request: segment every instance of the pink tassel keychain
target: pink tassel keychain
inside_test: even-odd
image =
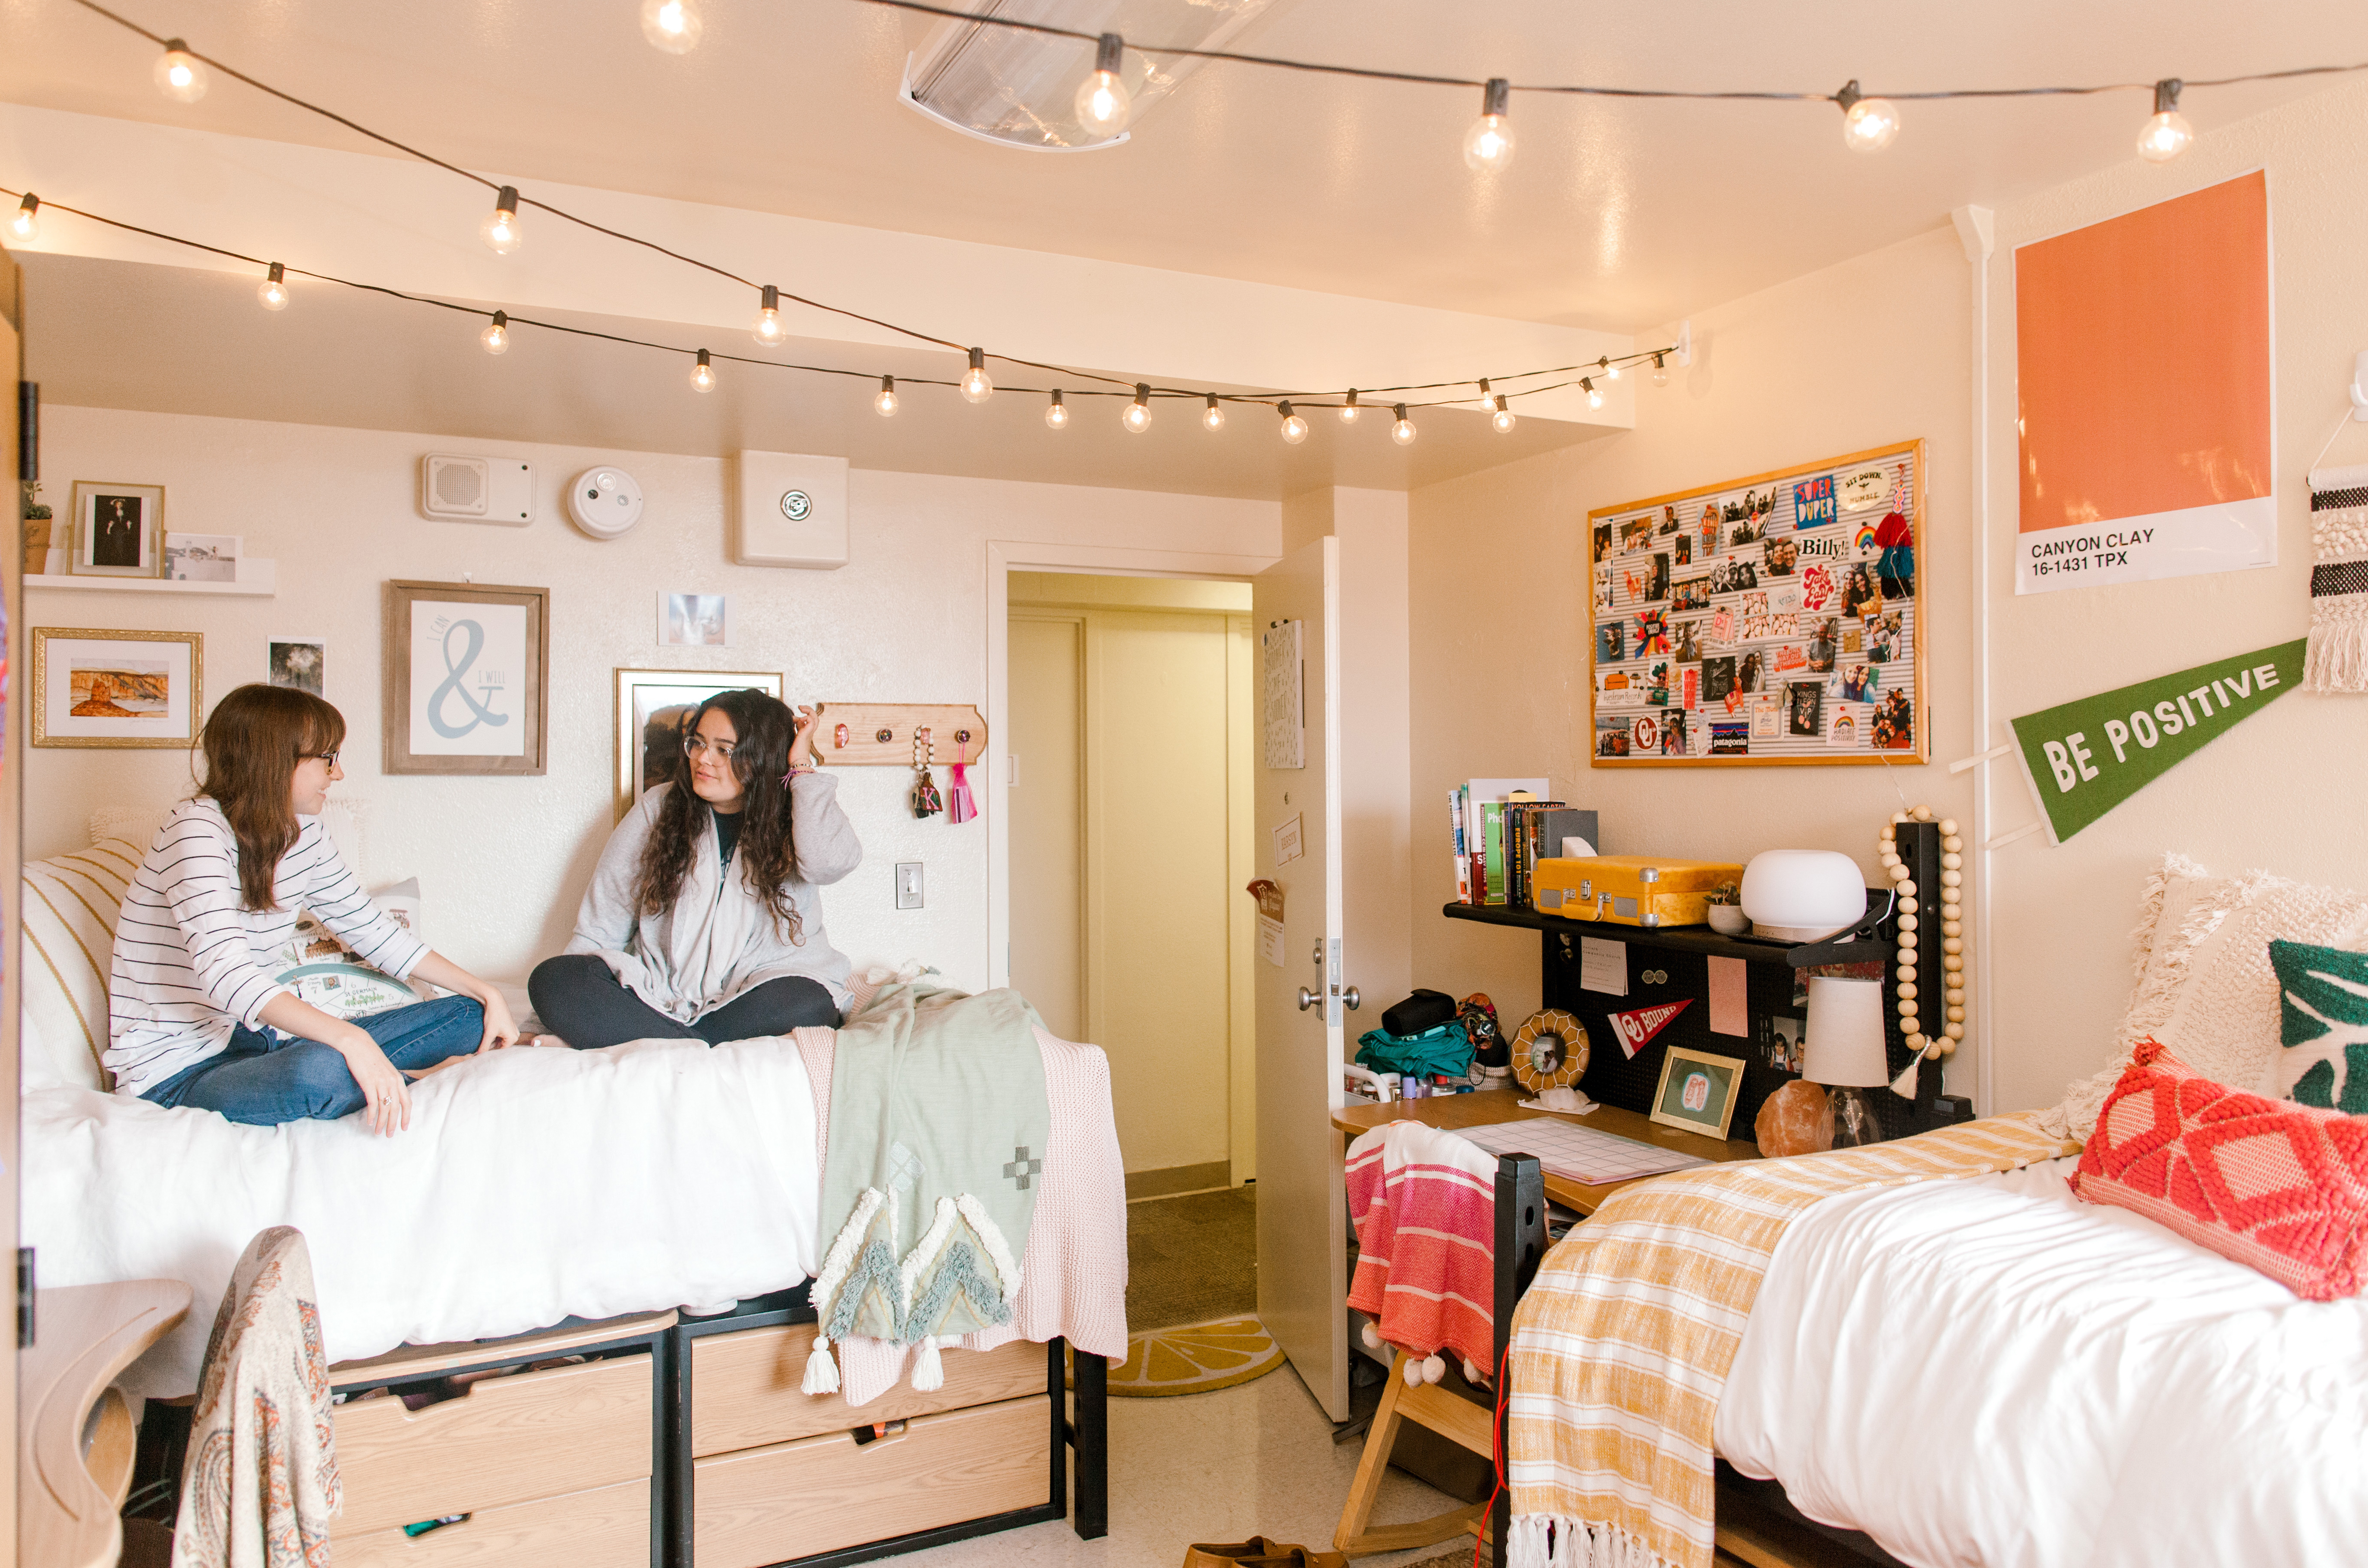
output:
[[[958,753],[959,760],[950,767],[951,790],[949,810],[950,822],[958,824],[971,820],[978,814],[972,790],[966,778],[966,741]]]

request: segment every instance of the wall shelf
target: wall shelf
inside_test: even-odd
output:
[[[1572,936],[1591,936],[1701,954],[1801,968],[1831,963],[1886,961],[1893,951],[1891,943],[1852,932],[1818,943],[1791,943],[1764,938],[1726,937],[1705,926],[1645,927],[1573,920],[1515,905],[1476,906],[1450,902],[1441,911],[1448,918]],[[1867,927],[1875,927],[1890,916],[1890,898],[1887,892],[1870,889]]]
[[[34,574],[24,575],[23,585],[29,590],[66,590],[85,592],[119,592],[226,597],[276,597],[276,560],[247,558],[239,562],[240,580],[229,583],[131,577]]]

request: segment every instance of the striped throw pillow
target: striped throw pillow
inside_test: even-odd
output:
[[[25,1090],[66,1086],[108,1093],[113,1083],[101,1063],[108,1040],[108,983],[114,930],[126,887],[140,863],[141,852],[127,842],[110,840],[73,853],[29,863],[23,868],[22,1074]]]

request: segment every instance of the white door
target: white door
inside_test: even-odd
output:
[[[1337,1423],[1349,1417],[1345,1254],[1347,1228],[1340,1139],[1328,1117],[1342,1098],[1343,990],[1347,986],[1340,855],[1338,595],[1338,540],[1326,535],[1253,578],[1253,626],[1258,647],[1253,740],[1256,876],[1278,884],[1285,900],[1280,968],[1262,950],[1255,960],[1257,1003],[1258,1278],[1259,1315],[1311,1392]],[[1278,647],[1297,622],[1304,743],[1299,767],[1273,767],[1270,725]],[[1278,865],[1295,834],[1298,855]]]

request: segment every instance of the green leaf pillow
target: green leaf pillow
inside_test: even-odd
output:
[[[2368,953],[2273,939],[2268,949],[2281,985],[2282,1042],[2284,1048],[2279,1080],[2287,1097],[2300,1104],[2368,1116]]]

